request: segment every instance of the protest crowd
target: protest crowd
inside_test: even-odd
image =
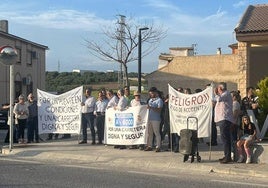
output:
[[[180,135],[171,131],[170,120],[170,95],[165,95],[155,87],[151,87],[148,92],[148,100],[141,101],[141,93],[135,90],[132,96],[128,86],[116,91],[103,89],[98,92],[97,98],[93,97],[90,88],[86,88],[85,93],[80,104],[81,110],[81,123],[82,139],[78,144],[87,144],[88,140],[87,135],[87,128],[90,128],[91,134],[91,144],[106,145],[104,144],[114,145],[114,149],[137,149],[145,151],[152,151],[159,152],[163,151],[162,144],[168,140],[168,149],[176,153],[179,153],[179,145]],[[250,120],[246,110],[252,110],[257,118],[259,113],[258,101],[253,87],[247,88],[247,96],[242,98],[239,91],[228,91],[226,83],[223,82],[216,85],[212,95],[211,102],[213,108],[211,126],[210,124],[211,133],[208,145],[214,146],[218,145],[217,138],[217,126],[219,127],[224,153],[223,158],[218,160],[221,163],[228,163],[232,161],[251,163],[251,155],[250,146],[257,138],[255,125]],[[109,108],[119,113],[115,116],[120,116],[120,112],[123,112],[128,109],[137,107],[139,106],[145,106],[148,113],[148,119],[146,126],[141,124],[137,127],[133,128],[125,128],[125,130],[137,131],[135,134],[125,135],[125,139],[133,139],[145,136],[145,127],[147,136],[144,143],[140,144],[126,144],[122,143],[118,144],[114,143],[110,144],[105,141],[105,131],[110,130],[115,132],[119,130],[120,118],[115,119],[115,127],[106,128],[106,118]],[[40,140],[38,129],[38,105],[31,92],[26,99],[23,95],[19,96],[17,101],[14,106],[14,142],[20,144],[39,142]],[[187,95],[203,92],[203,89],[196,89],[193,93],[190,88],[177,87],[175,91]],[[124,124],[131,124],[130,113],[124,115]],[[57,139],[60,134],[49,133],[47,140]],[[120,138],[120,134],[109,134],[108,137],[112,139],[116,138]],[[69,138],[71,134],[63,134],[62,138]],[[9,142],[9,133],[7,133],[5,142]],[[1,108],[9,109],[9,105],[6,105]],[[24,131],[27,127],[27,136],[24,135]],[[211,86],[209,83],[204,89]],[[200,137],[199,142],[204,141]]]

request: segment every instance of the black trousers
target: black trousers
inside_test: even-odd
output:
[[[97,115],[96,118],[96,123],[98,138],[98,142],[101,143],[102,143],[102,142],[104,139],[104,129],[105,119],[105,115]]]

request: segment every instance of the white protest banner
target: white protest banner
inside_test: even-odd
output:
[[[169,85],[169,103],[170,123],[170,127],[171,133],[176,133],[180,134],[180,130],[187,128],[187,118],[194,117],[198,119],[198,125],[193,118],[189,119],[189,123],[188,128],[196,130],[198,126],[198,138],[205,137],[209,137],[210,133],[211,124],[212,118],[212,87],[207,88],[201,92],[193,94],[187,94],[181,93],[176,90]]]
[[[123,111],[121,111],[115,110],[111,108],[106,110],[105,121],[105,142],[106,144],[117,145],[134,145],[145,144],[146,142],[146,130],[148,119],[148,113],[147,106],[145,105],[140,105],[142,106],[130,107]]]
[[[38,89],[37,91],[38,105],[38,122],[39,134],[48,133],[59,133],[66,134],[75,133],[79,134],[81,125],[81,106],[83,90],[82,86],[67,92],[60,95],[56,95],[45,92]]]

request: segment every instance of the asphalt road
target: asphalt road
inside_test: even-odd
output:
[[[92,167],[87,164],[71,164],[73,165],[59,164],[50,162],[49,163],[26,161],[11,159],[0,157],[0,187],[6,187],[19,188],[23,187],[27,188],[52,187],[61,188],[86,187],[84,188],[94,187],[121,188],[119,187],[135,188],[142,187],[155,188],[162,187],[167,188],[171,187],[190,188],[216,188],[249,188],[268,187],[267,180],[261,179],[243,177],[221,176],[212,173],[208,174],[189,174],[182,172],[177,172],[172,174],[160,172],[149,172],[133,170],[124,168],[110,169]]]

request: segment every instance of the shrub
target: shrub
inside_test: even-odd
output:
[[[258,97],[258,101],[260,109],[260,114],[258,120],[260,127],[262,127],[266,118],[266,117],[268,113],[268,77],[267,77],[260,81],[259,81],[258,85],[259,89],[255,91]]]

